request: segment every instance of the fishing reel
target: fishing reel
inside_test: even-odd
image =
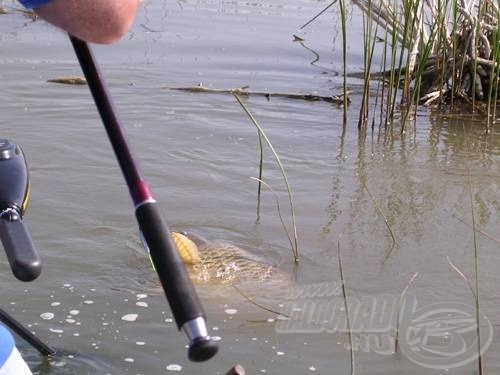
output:
[[[0,139],[0,237],[13,273],[20,281],[31,281],[37,278],[41,271],[41,262],[23,219],[29,201],[30,189],[28,170],[24,155],[20,147],[11,141],[4,139]]]

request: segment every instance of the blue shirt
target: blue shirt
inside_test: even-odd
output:
[[[2,325],[0,323],[0,369],[3,366],[11,354],[15,346],[15,342],[12,336],[8,330]]]
[[[52,0],[19,0],[20,3],[26,8],[31,9],[36,8],[40,6],[50,2]]]

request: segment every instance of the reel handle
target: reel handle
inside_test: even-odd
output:
[[[12,207],[0,212],[0,238],[4,248],[13,273],[16,278],[22,281],[32,281],[40,275],[41,269],[41,260],[36,250],[30,235],[24,223],[20,214]]]

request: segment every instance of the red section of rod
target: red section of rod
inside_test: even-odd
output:
[[[142,180],[137,183],[135,188],[134,189],[134,193],[138,195],[137,196],[133,198],[135,204],[137,205],[145,202],[153,201],[153,198],[148,185],[145,180]]]

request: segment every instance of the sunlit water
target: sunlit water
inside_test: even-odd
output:
[[[290,275],[290,282],[244,286],[243,294],[278,312],[290,285],[340,281],[338,247],[340,243],[347,293],[352,297],[398,295],[419,272],[409,289],[417,297],[419,307],[439,302],[475,303],[468,285],[448,263],[447,257],[474,283],[474,240],[472,214],[480,231],[477,235],[481,309],[493,326],[493,342],[483,359],[488,372],[498,372],[499,277],[499,172],[500,134],[497,128],[487,137],[480,117],[459,117],[422,109],[404,138],[376,129],[360,140],[357,129],[361,81],[349,81],[352,92],[346,135],[342,138],[342,109],[327,103],[252,97],[244,101],[270,137],[286,169],[293,192],[301,259],[295,272],[289,242],[278,218],[275,193],[286,225],[291,225],[285,185],[270,150],[266,148],[263,178],[275,192],[264,189],[257,223],[257,183],[249,177],[258,176],[259,147],[256,129],[231,94],[193,94],[166,89],[202,84],[215,88],[231,88],[249,85],[252,91],[341,94],[341,56],[338,12],[336,6],[304,30],[298,28],[324,7],[328,2],[275,0],[250,3],[217,1],[145,2],[132,32],[119,44],[94,49],[136,155],[169,224],[174,228],[195,231],[212,240],[230,243],[268,260]],[[222,374],[239,362],[252,374],[349,373],[350,357],[346,333],[276,333],[276,315],[251,303],[231,286],[197,285],[207,313],[210,332],[220,342],[221,352],[205,365],[191,363],[186,359],[185,338],[178,331],[139,241],[131,201],[87,88],[49,84],[46,80],[57,76],[81,74],[66,36],[41,22],[32,22],[17,11],[0,16],[0,137],[14,140],[24,148],[30,166],[33,196],[26,220],[44,263],[41,278],[28,285],[14,279],[3,255],[0,259],[1,306],[50,344],[75,354],[58,356],[49,364],[23,342],[19,344],[35,372],[43,374],[163,374],[178,371],[188,374]],[[357,372],[370,374],[429,373],[470,374],[478,367],[476,361],[448,371],[420,367],[400,353],[385,355],[359,349],[354,355]],[[354,15],[350,21],[349,72],[360,72],[362,65],[362,20]],[[293,33],[305,39],[303,44],[293,41]],[[393,232],[396,242],[391,237],[385,219]],[[4,0],[4,6],[18,6]]]

